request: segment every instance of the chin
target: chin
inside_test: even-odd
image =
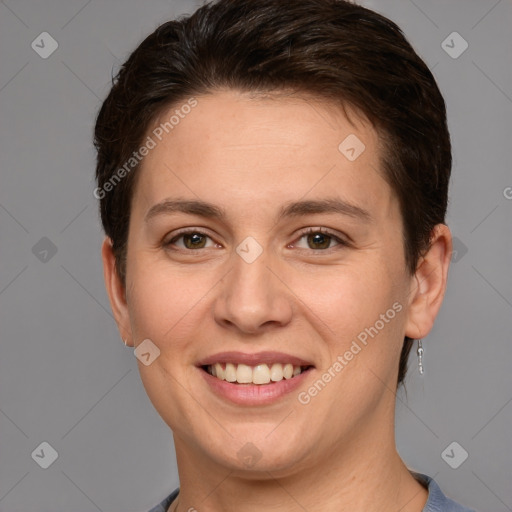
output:
[[[271,430],[265,425],[265,434],[257,437],[254,433],[254,423],[243,429],[237,429],[237,434],[231,429],[234,436],[227,441],[225,436],[216,442],[210,439],[208,445],[204,445],[203,449],[206,456],[216,463],[237,474],[246,478],[258,480],[272,478],[268,473],[285,475],[296,471],[298,465],[306,456],[308,450],[300,439],[290,438],[289,432],[283,429],[280,435],[276,433],[268,434]]]

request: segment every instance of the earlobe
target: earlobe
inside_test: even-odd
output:
[[[414,283],[411,292],[405,335],[411,338],[420,339],[426,337],[432,328],[435,319],[440,309],[445,293],[452,250],[452,237],[448,226],[439,223],[433,228],[430,248],[420,259],[413,279]]]
[[[128,306],[127,307],[125,288],[117,271],[116,266],[115,258],[112,247],[112,242],[109,237],[105,237],[102,246],[102,251],[103,271],[105,284],[111,307],[116,322],[121,336],[126,346],[134,346],[132,336],[129,319]]]

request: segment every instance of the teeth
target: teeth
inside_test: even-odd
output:
[[[253,372],[251,367],[243,364],[239,364],[236,371],[236,381],[239,383],[251,383],[253,379]]]
[[[225,380],[229,382],[235,382],[237,379],[237,373],[236,369],[234,365],[230,363],[226,363],[225,374]]]
[[[293,375],[293,365],[291,364],[285,364],[283,368],[283,375],[285,379],[290,379]]]
[[[273,364],[270,370],[270,374],[271,380],[275,382],[279,381],[283,379],[283,368],[281,364]]]
[[[217,376],[219,379],[224,380],[226,371],[222,367],[220,363],[216,363],[213,367],[214,369],[214,373],[212,373],[212,375]]]
[[[255,367],[252,371],[252,382],[255,384],[267,384],[271,382],[270,375],[270,370],[266,364],[262,364]]]
[[[220,363],[207,366],[208,373],[220,379],[241,384],[267,384],[271,382],[278,382],[284,379],[290,379],[300,374],[306,367],[296,366],[289,363],[285,364],[276,363],[272,364],[270,368],[267,364],[260,364],[253,367],[243,364],[236,365],[228,362],[224,365]]]

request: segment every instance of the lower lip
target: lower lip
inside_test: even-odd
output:
[[[284,379],[275,383],[258,385],[254,384],[241,384],[231,383],[213,376],[201,368],[199,370],[208,384],[215,394],[238,405],[266,405],[274,403],[284,396],[297,389],[308,377],[313,367],[292,378],[288,379]]]

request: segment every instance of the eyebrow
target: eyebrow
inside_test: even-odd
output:
[[[372,216],[366,209],[348,202],[339,198],[329,198],[320,200],[306,200],[289,203],[283,206],[279,211],[277,217],[278,221],[284,218],[291,217],[296,217],[314,214],[329,213],[334,213],[351,217],[364,222],[372,222]],[[222,208],[210,203],[200,200],[167,199],[154,205],[149,209],[144,219],[146,223],[156,216],[178,212],[195,215],[224,221],[227,217],[226,211]]]

